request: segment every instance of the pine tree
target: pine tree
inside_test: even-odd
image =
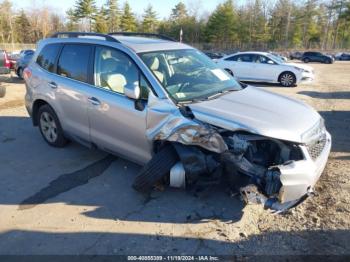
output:
[[[67,21],[66,25],[67,31],[76,31],[78,30],[77,21],[78,20],[75,15],[75,10],[71,8],[69,9],[68,9],[66,13],[67,17]]]
[[[234,6],[232,0],[228,0],[222,4],[219,4],[216,9],[209,18],[206,30],[207,40],[212,43],[215,43],[220,46],[224,43],[229,44],[237,40],[237,16],[234,10]]]
[[[137,27],[136,20],[136,19],[134,15],[128,2],[126,1],[124,5],[123,12],[123,14],[121,18],[121,27],[122,31],[127,32],[135,32]]]
[[[173,22],[179,22],[184,19],[188,17],[188,15],[186,7],[184,3],[183,2],[179,2],[172,10],[171,16],[170,17]]]
[[[31,26],[28,18],[25,13],[23,9],[19,12],[21,13],[16,17],[15,22],[15,28],[17,37],[17,41],[21,43],[27,43],[31,42]]]
[[[96,7],[95,0],[78,0],[77,5],[76,3],[74,15],[77,19],[87,19],[89,24],[89,31],[91,31],[92,27],[92,20],[93,20],[97,10]]]
[[[108,22],[108,31],[111,32],[115,32],[120,31],[120,13],[117,0],[107,0],[106,7],[106,18]]]
[[[103,5],[95,16],[94,19],[95,20],[94,27],[94,31],[100,33],[107,33],[108,29],[108,26],[106,18],[106,10]]]
[[[153,7],[149,4],[147,8],[145,9],[143,17],[142,26],[142,31],[145,32],[155,32],[157,28],[158,25],[157,14],[153,9]]]

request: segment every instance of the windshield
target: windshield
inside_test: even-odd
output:
[[[285,63],[285,62],[282,58],[278,56],[273,54],[269,54],[268,57],[278,63],[281,64]]]
[[[242,89],[241,85],[228,73],[224,70],[220,69],[212,60],[198,50],[190,49],[182,50],[160,51],[140,54],[141,58],[144,62],[151,70],[172,98],[177,102],[189,102],[199,100],[209,99],[217,94],[221,94],[228,91],[234,91]]]

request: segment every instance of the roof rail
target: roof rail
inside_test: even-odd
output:
[[[86,32],[57,32],[50,36],[50,38],[77,38],[81,36],[94,36],[101,37],[105,38],[106,41],[115,42],[119,43],[121,42],[114,38],[109,35],[100,33]]]
[[[178,41],[170,37],[163,35],[154,33],[150,33],[134,32],[110,32],[112,33],[108,33],[108,35],[113,35],[130,36],[136,36],[151,37],[166,40],[176,42]]]

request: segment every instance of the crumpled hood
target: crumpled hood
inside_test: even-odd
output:
[[[286,65],[290,65],[293,66],[306,70],[310,72],[313,72],[313,67],[310,66],[297,63],[293,63],[287,62]]]
[[[320,116],[313,108],[302,102],[259,88],[249,86],[244,89],[239,91],[234,91],[212,100],[191,104],[189,106],[197,119],[216,126],[230,130],[245,130],[257,134],[273,138],[301,143],[306,143],[305,139],[302,134],[314,127],[320,120]]]

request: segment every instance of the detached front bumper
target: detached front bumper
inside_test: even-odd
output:
[[[278,199],[281,204],[298,201],[301,198],[313,191],[314,186],[321,175],[326,165],[331,148],[331,136],[327,131],[323,139],[313,143],[312,145],[304,145],[300,147],[304,156],[304,160],[294,161],[286,165],[282,165],[278,167],[281,173],[280,178],[282,185],[279,194]]]

